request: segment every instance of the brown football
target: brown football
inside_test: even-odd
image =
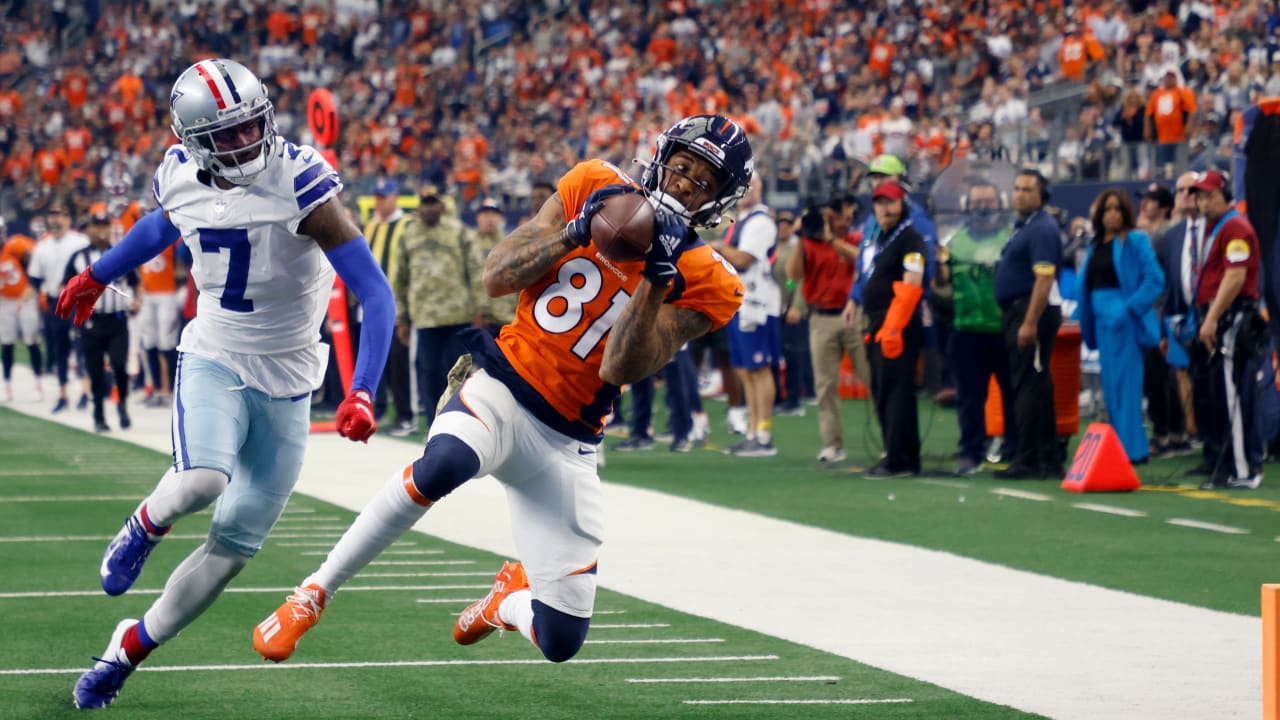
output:
[[[653,206],[645,196],[639,193],[623,193],[607,197],[602,208],[592,217],[591,226],[592,242],[605,257],[616,262],[628,262],[642,259],[649,250],[655,238],[655,214]]]

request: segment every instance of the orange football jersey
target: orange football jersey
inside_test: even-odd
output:
[[[30,238],[24,235],[14,235],[5,243],[0,251],[0,297],[11,299],[21,299],[24,295],[28,286],[28,279],[24,269],[23,258],[34,250],[35,242]]]
[[[621,263],[606,260],[592,244],[569,253],[543,277],[520,293],[515,321],[503,328],[496,343],[513,370],[539,397],[535,404],[548,404],[567,422],[556,428],[572,436],[599,435],[619,388],[601,380],[599,373],[609,332],[642,279],[643,260]],[[669,284],[666,302],[705,314],[717,328],[726,324],[739,309],[744,289],[735,269],[694,235],[678,263],[679,275]],[[557,188],[567,218],[578,217],[588,195],[609,184],[636,185],[623,171],[605,161],[592,160],[580,163],[562,177]],[[522,397],[521,388],[512,388],[517,397]]]
[[[139,269],[140,278],[144,291],[148,294],[171,294],[176,292],[176,282],[174,268],[175,245],[171,245],[159,254],[141,265]]]

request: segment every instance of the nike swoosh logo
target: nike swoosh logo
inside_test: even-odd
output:
[[[739,289],[735,289],[734,296],[737,297],[743,297],[744,293]]]
[[[583,456],[595,454],[595,450],[596,449],[584,446],[580,446],[578,449],[578,454]]]

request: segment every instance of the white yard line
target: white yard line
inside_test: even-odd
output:
[[[1073,503],[1073,507],[1084,510],[1119,516],[1137,518],[1146,517],[1147,513],[1143,511],[1120,507],[1093,503]]]
[[[671,638],[667,639],[586,639],[584,644],[593,645],[650,645],[721,643],[725,642],[725,638]]]
[[[1242,535],[1250,533],[1248,529],[1185,518],[1172,518],[1165,521],[1167,524],[1177,526],[1227,534]]]
[[[22,496],[0,497],[0,504],[13,503],[47,503],[122,501],[137,503],[142,499],[137,495],[82,495],[78,496]]]
[[[665,628],[671,627],[670,623],[646,623],[624,624],[599,624],[593,623],[590,630],[619,629],[642,629]]]
[[[492,585],[363,585],[356,584],[343,586],[342,592],[416,592],[450,590],[488,590]],[[0,592],[0,600],[11,599],[93,597],[100,597],[106,595],[100,590],[74,590],[72,591],[42,591]],[[287,595],[294,591],[295,587],[240,587],[233,586],[226,588],[225,593],[256,594],[268,593],[270,594],[283,593]],[[131,596],[158,595],[163,591],[159,588],[133,588],[128,591]],[[471,598],[462,602],[471,602],[476,598]]]
[[[990,490],[991,493],[1000,496],[1033,501],[1046,502],[1051,501],[1055,498],[1047,494],[1002,487]]]
[[[171,672],[276,671],[322,669],[400,668],[466,666],[547,665],[545,659],[531,659],[485,660],[421,660],[413,661],[302,663],[269,664],[265,663],[167,666],[149,663],[139,666],[135,672],[148,673]],[[572,663],[582,665],[623,664],[670,664],[775,661],[780,657],[775,655],[726,655],[720,656],[633,658],[575,658]],[[6,669],[0,670],[0,676],[11,675],[48,675],[83,674],[84,667],[69,668],[50,668]]]
[[[1061,720],[1130,720],[1134,718],[1256,718],[1261,689],[1258,617],[1220,612],[1045,576],[928,549],[843,534],[610,482],[605,468],[606,541],[600,557],[599,586],[641,600],[792,641],[988,701]],[[389,477],[420,452],[419,446],[376,436],[363,446],[331,435],[313,435],[297,491],[357,512]],[[505,490],[490,478],[466,483],[429,512],[416,528],[436,538],[514,558]],[[139,408],[133,430],[112,436],[169,453],[168,411]],[[811,608],[840,608],[824,622],[811,622]],[[1025,500],[1067,499],[1054,488],[1053,495],[1016,491]],[[48,418],[47,408],[19,402],[9,407]]]
[[[831,683],[838,682],[841,678],[837,676],[766,676],[764,677],[713,677],[709,678],[689,677],[665,678],[627,678],[625,682],[637,684],[704,684],[775,682],[820,682]]]
[[[370,563],[371,566],[446,566],[473,565],[478,564],[473,560],[423,560],[401,561],[375,561]]]
[[[885,699],[863,698],[855,699],[779,699],[775,700],[763,699],[735,699],[713,700],[684,700],[682,704],[691,705],[862,705],[911,703],[915,701],[910,698],[891,698]]]

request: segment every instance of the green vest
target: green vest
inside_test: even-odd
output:
[[[1001,228],[995,235],[982,239],[972,238],[968,227],[963,227],[956,232],[949,244],[950,258],[948,262],[952,277],[954,304],[954,328],[974,332],[999,332],[1001,328],[1001,311],[995,299],[994,288],[994,271],[1002,250],[1011,235],[1011,228],[1007,226]]]

